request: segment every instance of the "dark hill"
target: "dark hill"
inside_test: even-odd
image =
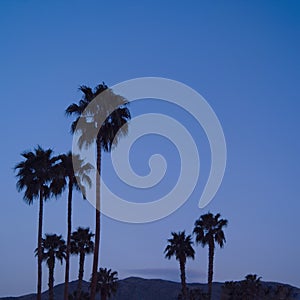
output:
[[[181,288],[180,283],[158,279],[146,279],[134,277],[130,277],[119,281],[118,291],[115,296],[110,299],[111,300],[176,300]],[[213,285],[213,300],[219,300],[223,283],[215,283]],[[58,284],[54,289],[55,300],[62,300],[63,296],[64,284]],[[36,298],[35,294],[31,294],[25,296],[0,298],[0,300],[35,300]],[[204,291],[206,291],[206,284],[201,284],[193,283],[188,285],[189,288],[200,288]],[[77,281],[74,281],[69,284],[70,288],[70,292],[76,290],[77,285]],[[295,299],[300,300],[300,289],[293,288],[296,295]],[[83,281],[83,290],[88,292],[89,283]],[[48,300],[48,293],[47,291],[42,294],[42,300]],[[273,283],[261,282],[265,285],[270,285],[275,286],[280,284],[278,283]],[[97,296],[98,300],[101,297]]]

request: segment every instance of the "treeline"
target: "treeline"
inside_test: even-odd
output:
[[[102,300],[106,300],[117,291],[118,272],[105,268],[98,268],[101,229],[100,224],[100,193],[101,155],[102,151],[108,152],[117,145],[119,138],[127,135],[127,123],[131,118],[127,100],[120,95],[116,95],[103,83],[92,89],[86,86],[81,86],[82,97],[79,101],[68,106],[65,111],[67,116],[76,116],[71,125],[71,133],[79,134],[79,148],[96,144],[96,175],[94,179],[89,176],[94,167],[81,159],[79,155],[75,155],[70,152],[55,156],[52,149],[44,149],[39,145],[31,151],[25,151],[21,154],[23,160],[15,165],[18,191],[23,192],[23,198],[30,206],[35,200],[39,203],[37,245],[35,252],[37,259],[37,300],[41,300],[42,282],[42,262],[46,262],[49,272],[48,280],[49,292],[49,300],[54,300],[54,271],[56,262],[65,263],[64,300],[77,300],[84,299],[95,300],[96,293],[99,292]],[[181,285],[181,292],[177,299],[191,300],[202,299],[212,299],[212,288],[215,250],[216,246],[223,248],[226,242],[224,229],[228,224],[227,219],[222,219],[220,214],[206,213],[196,220],[191,234],[187,235],[185,231],[173,232],[164,251],[165,256],[168,260],[173,257],[179,262]],[[247,275],[244,281],[238,282],[226,282],[223,287],[221,300],[274,299],[293,299],[292,290],[284,286],[274,287],[264,287],[256,275]],[[73,231],[72,226],[72,211],[73,191],[77,190],[81,192],[84,199],[87,186],[91,187],[92,183],[96,184],[95,223],[95,229],[94,233],[88,228],[80,227]],[[67,234],[66,241],[58,234],[43,234],[43,224],[44,202],[52,197],[59,197],[67,190]],[[195,259],[195,253],[194,244],[208,247],[208,290],[204,292],[198,289],[188,289],[186,283],[186,272],[185,268],[187,259]],[[79,259],[78,285],[76,290],[73,294],[69,294],[70,255],[78,255]],[[91,273],[89,294],[82,290],[85,257],[89,254],[93,254],[93,263]],[[107,95],[99,101],[93,102],[102,93]],[[98,120],[104,120],[102,124]],[[90,107],[93,101],[92,110]]]
[[[65,259],[65,279],[64,300],[68,300],[70,296],[77,299],[87,296],[81,295],[81,284],[83,273],[84,255],[93,252],[93,263],[89,299],[95,300],[96,292],[100,291],[103,299],[115,290],[116,272],[98,267],[100,240],[100,186],[101,164],[101,151],[109,152],[117,143],[119,138],[127,134],[127,123],[131,118],[126,99],[119,95],[114,94],[103,82],[93,89],[86,86],[80,86],[79,90],[83,93],[79,101],[68,106],[65,111],[67,116],[76,116],[71,125],[71,133],[79,134],[79,148],[95,143],[97,150],[96,179],[90,178],[89,173],[93,167],[83,161],[80,157],[69,152],[55,157],[52,149],[44,149],[39,145],[32,151],[25,151],[21,154],[24,159],[15,166],[18,191],[24,192],[23,198],[30,206],[36,199],[39,203],[38,222],[38,230],[37,247],[35,251],[38,260],[37,293],[37,300],[41,300],[42,284],[42,262],[46,260],[49,270],[49,300],[53,300],[54,269],[56,258],[61,262]],[[80,228],[72,234],[72,202],[73,190],[80,190],[85,198],[85,187],[90,186],[95,181],[96,189],[95,234],[90,233],[89,228]],[[46,234],[43,238],[43,218],[44,202],[50,198],[61,196],[66,188],[68,196],[67,207],[67,241],[63,240],[61,235],[53,234]],[[76,253],[80,258],[79,284],[76,295],[69,295],[68,288],[70,264],[70,255]],[[77,238],[83,238],[84,233],[90,239],[78,241],[81,251],[74,246]],[[107,292],[103,292],[103,287],[107,287]],[[98,99],[100,94],[105,96]],[[98,120],[104,120],[101,124]],[[94,242],[90,241],[93,236]]]

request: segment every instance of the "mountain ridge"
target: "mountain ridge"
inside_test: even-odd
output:
[[[119,283],[118,289],[116,295],[110,298],[110,300],[176,300],[181,288],[181,283],[157,278],[155,279],[148,279],[132,276],[118,281]],[[262,285],[267,286],[276,286],[281,285],[291,287],[296,296],[294,299],[300,300],[300,289],[291,285],[274,282],[267,282],[261,281]],[[221,296],[221,290],[224,283],[220,282],[213,282],[213,291],[212,300],[219,300]],[[59,283],[54,288],[54,294],[55,300],[63,300],[64,283]],[[15,297],[2,297],[0,300],[36,300],[36,294],[31,294]],[[207,291],[207,284],[201,283],[189,283],[186,285],[190,288],[199,288],[204,291]],[[69,292],[71,293],[77,289],[77,280],[69,283]],[[89,288],[89,282],[83,281],[82,286],[82,290],[87,292]],[[48,291],[42,292],[42,300],[48,300]],[[99,295],[97,295],[97,299],[99,299]]]

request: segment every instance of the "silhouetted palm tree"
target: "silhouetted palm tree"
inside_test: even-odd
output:
[[[117,289],[118,277],[117,278],[118,274],[115,270],[113,273],[111,269],[104,268],[100,268],[98,272],[97,273],[97,279],[96,292],[100,292],[100,299],[102,300],[106,300],[116,293]]]
[[[84,160],[80,159],[79,155],[72,155],[71,150],[67,154],[63,154],[58,156],[60,162],[56,166],[56,172],[57,176],[55,177],[53,186],[57,189],[56,194],[60,193],[68,185],[68,192],[67,215],[67,231],[66,260],[65,275],[64,298],[66,300],[68,300],[68,287],[69,279],[70,257],[70,244],[72,225],[72,199],[73,189],[82,190],[84,196],[85,194],[84,182],[91,186],[91,180],[88,174],[93,167],[89,164],[85,164]],[[75,171],[73,166],[75,166],[76,173]]]
[[[63,240],[61,235],[51,234],[45,234],[45,238],[43,239],[42,240],[42,260],[46,262],[49,269],[49,277],[48,281],[49,291],[49,300],[53,300],[54,298],[53,288],[54,286],[54,276],[55,260],[58,259],[61,263],[61,265],[64,258],[65,258],[65,254],[66,248],[65,241]],[[38,249],[35,250],[37,256]]]
[[[215,248],[215,242],[222,248],[226,241],[224,232],[222,228],[227,227],[228,221],[224,219],[219,219],[221,215],[219,214],[214,215],[209,213],[203,215],[195,222],[195,226],[193,232],[196,236],[196,243],[201,243],[203,247],[208,245],[209,249],[209,253],[208,276],[208,290],[209,298],[211,299],[212,288],[213,272],[213,264]]]
[[[186,299],[187,294],[186,283],[185,267],[187,258],[191,258],[194,259],[195,252],[192,246],[193,244],[192,240],[191,239],[191,235],[186,236],[184,231],[182,232],[177,232],[179,233],[172,232],[172,238],[168,239],[168,244],[164,251],[165,255],[165,257],[169,259],[173,256],[179,261],[180,268],[181,278],[182,291],[183,299]]]
[[[66,110],[66,115],[74,115],[77,117],[71,126],[71,131],[73,134],[77,130],[81,135],[79,139],[79,147],[86,145],[90,145],[96,140],[97,165],[96,180],[96,205],[95,228],[95,244],[92,274],[91,293],[91,300],[95,300],[96,290],[96,285],[98,265],[100,240],[100,186],[101,164],[101,150],[109,152],[113,146],[115,146],[119,138],[127,134],[127,121],[131,118],[130,113],[127,107],[127,102],[125,98],[115,94],[103,83],[95,87],[94,90],[86,86],[82,86],[78,89],[84,94],[78,104],[72,103]],[[100,125],[98,119],[106,120]],[[96,129],[97,131],[96,138],[93,133]],[[81,120],[84,126],[80,126]]]
[[[72,233],[71,238],[71,253],[79,255],[79,268],[78,281],[77,294],[80,295],[81,293],[82,283],[84,271],[84,267],[85,255],[88,254],[92,253],[94,249],[94,242],[92,241],[93,233],[91,233],[89,228],[83,228],[79,227],[76,231]]]
[[[15,170],[17,170],[17,188],[19,192],[25,190],[23,198],[30,205],[32,204],[34,199],[39,199],[39,207],[38,230],[38,244],[37,246],[38,266],[37,299],[41,300],[42,278],[42,236],[43,214],[43,201],[47,199],[51,196],[53,181],[56,175],[54,170],[54,166],[57,160],[57,157],[53,157],[53,151],[50,149],[45,150],[39,146],[32,151],[26,151],[21,154],[23,156],[24,160],[19,163],[15,166]]]

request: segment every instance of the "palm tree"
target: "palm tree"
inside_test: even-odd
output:
[[[115,270],[113,273],[111,269],[104,268],[100,268],[98,272],[97,273],[97,279],[96,292],[100,292],[100,299],[102,300],[106,300],[116,293],[117,290],[118,274]]]
[[[197,244],[201,243],[204,248],[207,244],[209,248],[209,255],[208,278],[208,289],[209,299],[211,299],[212,288],[213,272],[213,264],[215,248],[215,241],[222,249],[226,241],[224,232],[222,228],[227,227],[228,221],[224,219],[219,219],[221,215],[219,213],[214,216],[211,212],[203,215],[195,222],[195,226],[193,232],[196,236],[196,242]]]
[[[67,185],[68,187],[68,192],[67,215],[67,234],[66,257],[65,275],[64,298],[66,300],[68,300],[68,287],[69,279],[70,257],[70,247],[72,224],[72,199],[73,189],[82,190],[83,195],[85,195],[85,189],[83,183],[87,183],[91,187],[91,180],[88,174],[93,167],[89,164],[84,164],[84,160],[80,159],[79,155],[72,155],[71,150],[67,154],[63,154],[58,156],[60,162],[56,166],[57,171],[56,172],[57,176],[55,177],[53,187],[57,188],[56,194],[57,194],[63,191]],[[76,166],[76,173],[74,170],[74,166]]]
[[[42,278],[42,236],[43,214],[43,201],[49,198],[51,194],[53,178],[56,176],[54,166],[57,160],[57,157],[53,157],[53,151],[50,149],[44,150],[40,145],[32,151],[26,151],[21,154],[24,160],[19,163],[15,166],[15,172],[17,169],[17,188],[19,192],[25,189],[23,198],[27,204],[31,205],[35,199],[39,199],[38,235],[37,242],[38,270],[37,295],[37,300],[41,300]]]
[[[61,265],[64,258],[65,258],[65,254],[66,248],[65,241],[63,240],[61,235],[51,234],[45,234],[45,238],[43,239],[42,240],[42,260],[46,262],[49,269],[49,276],[48,280],[49,292],[49,300],[53,300],[54,298],[53,288],[54,286],[54,276],[55,260],[58,259],[61,263]],[[38,252],[38,249],[35,250],[37,256]]]
[[[71,238],[71,253],[79,255],[79,269],[78,280],[77,295],[81,294],[82,283],[84,271],[84,267],[85,255],[88,254],[92,253],[94,249],[94,242],[92,241],[93,233],[91,233],[89,228],[83,228],[79,227],[76,231],[72,233]],[[79,298],[76,299],[79,300]]]
[[[71,132],[74,133],[76,131],[82,134],[79,140],[79,148],[84,145],[89,146],[96,140],[97,165],[96,180],[96,203],[95,226],[95,243],[93,263],[92,273],[91,294],[91,300],[95,300],[96,291],[97,275],[99,255],[100,239],[100,186],[101,164],[101,150],[108,152],[117,144],[119,138],[127,134],[127,121],[131,118],[130,113],[127,107],[127,102],[125,98],[114,94],[104,83],[97,85],[94,90],[86,86],[82,86],[78,89],[84,94],[78,104],[72,103],[66,110],[66,115],[74,115],[77,117],[71,126]],[[78,126],[80,119],[85,124],[84,128]],[[96,137],[91,134],[96,129],[97,133]],[[97,120],[105,120],[101,125]],[[103,92],[104,97],[98,96]],[[89,109],[92,102],[93,102],[92,109]],[[101,101],[93,101],[94,99]],[[87,130],[88,128],[92,130]]]
[[[185,267],[187,258],[191,258],[194,259],[195,252],[192,246],[193,244],[192,240],[191,239],[191,235],[186,236],[184,231],[182,232],[177,232],[179,233],[172,232],[172,238],[168,239],[168,244],[164,251],[165,255],[165,257],[169,259],[173,256],[179,261],[180,268],[181,278],[182,291],[183,299],[186,299],[187,293],[186,282]]]

